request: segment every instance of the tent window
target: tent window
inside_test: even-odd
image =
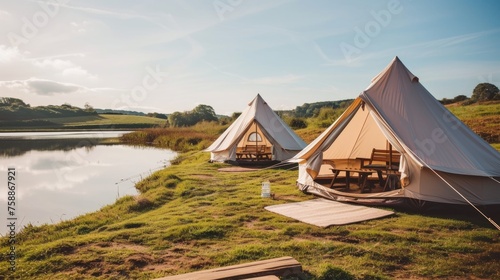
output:
[[[251,132],[253,133],[249,134],[248,139],[247,141],[256,142],[261,142],[262,140],[262,138],[260,134],[256,132]]]

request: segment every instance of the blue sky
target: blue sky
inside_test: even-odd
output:
[[[490,82],[500,87],[500,1],[433,1],[401,0],[345,1],[251,0],[145,1],[118,0],[112,1],[94,0],[2,1],[0,17],[0,96],[18,97],[33,105],[61,104],[66,103],[82,107],[87,102],[94,107],[168,113],[189,110],[200,104],[211,105],[219,115],[244,110],[247,103],[259,92],[273,109],[291,109],[304,103],[355,98],[394,57],[398,56],[428,90],[438,99],[470,94],[479,82]]]

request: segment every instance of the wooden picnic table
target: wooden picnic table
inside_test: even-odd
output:
[[[245,145],[245,147],[240,150],[236,151],[237,160],[248,159],[252,161],[257,160],[255,161],[264,160],[271,160],[272,156],[272,153],[268,151],[266,145]]]
[[[365,188],[367,187],[367,180],[368,176],[372,175],[377,170],[370,169],[366,169],[346,168],[331,168],[331,170],[334,174],[334,176],[329,187],[333,189],[335,181],[341,171],[345,172],[346,176],[345,181],[345,189],[346,191],[350,189],[350,174],[353,173],[358,173],[359,175],[359,182],[361,190],[361,192],[365,192]],[[370,189],[371,191],[371,186]]]

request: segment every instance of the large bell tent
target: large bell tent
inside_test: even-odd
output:
[[[427,91],[416,76],[411,73],[396,56],[391,63],[378,75],[374,78],[368,88],[362,92],[337,120],[303,150],[290,160],[299,164],[299,173],[297,184],[301,190],[336,200],[375,202],[383,203],[408,200],[424,202],[428,201],[442,203],[485,205],[500,204],[500,153],[453,115]],[[360,168],[360,158],[370,158],[373,149],[389,149],[401,155],[398,168],[399,187],[392,190],[380,192],[358,193],[345,192],[319,183],[319,178],[331,176],[331,168]]]

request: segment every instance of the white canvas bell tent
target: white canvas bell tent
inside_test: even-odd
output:
[[[224,132],[217,140],[208,147],[205,151],[211,152],[211,161],[215,161],[220,162],[237,160],[237,152],[242,149],[249,146],[264,147],[268,151],[270,160],[283,161],[291,158],[305,147],[306,143],[275,113],[263,99],[259,94],[248,104],[248,106],[242,113]]]
[[[462,204],[472,203],[476,205],[489,205],[500,204],[500,153],[472,131],[445,108],[420,84],[419,79],[410,72],[397,56],[373,81],[333,124],[290,161],[299,163],[299,173],[297,184],[301,190],[332,199],[357,202],[378,203],[403,201],[409,198],[423,202],[428,201],[441,203]],[[399,169],[401,188],[384,192],[362,193],[350,193],[323,186],[316,181],[323,176],[332,174],[331,165],[360,168],[359,158],[370,158],[373,149],[392,149],[401,153]]]

